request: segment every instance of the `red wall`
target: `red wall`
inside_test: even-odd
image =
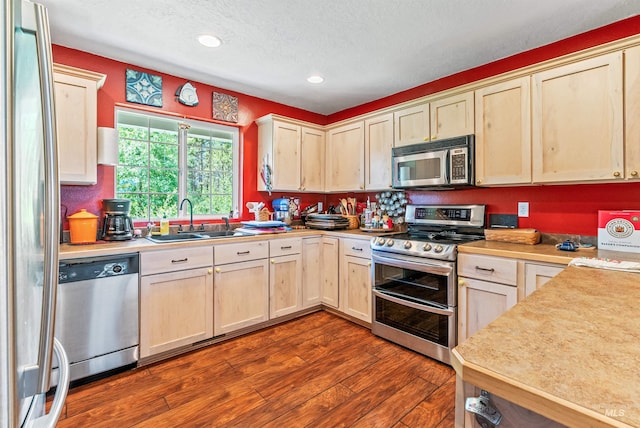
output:
[[[280,193],[269,196],[264,192],[257,192],[257,127],[254,122],[259,116],[274,113],[323,125],[369,112],[566,54],[640,33],[640,15],[545,46],[431,82],[363,105],[325,116],[193,81],[201,103],[196,107],[187,107],[175,101],[174,91],[187,80],[60,46],[53,46],[54,61],[60,63],[107,74],[105,85],[98,93],[98,126],[114,127],[114,108],[116,104],[141,107],[125,102],[125,69],[129,67],[163,76],[163,109],[148,108],[151,110],[175,113],[202,120],[212,120],[212,94],[214,90],[237,96],[239,100],[239,126],[243,150],[242,155],[243,203],[241,207],[243,220],[250,218],[244,204],[248,201],[269,201],[284,194]],[[517,213],[517,201],[528,201],[530,205],[530,217],[520,219],[520,227],[534,227],[544,232],[596,235],[597,210],[640,209],[640,183],[619,184],[541,186],[460,190],[440,192],[409,192],[412,203],[486,203],[488,213]],[[98,183],[94,186],[62,186],[61,199],[71,215],[83,207],[96,214],[100,214],[100,199],[113,197],[113,167],[98,166]],[[303,206],[320,201],[330,205],[335,203],[340,195],[299,194]],[[350,195],[362,200],[375,193]]]

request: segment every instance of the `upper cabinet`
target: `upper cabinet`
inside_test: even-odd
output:
[[[581,182],[623,179],[624,175],[623,85],[622,52],[614,52],[532,74],[533,87],[532,100],[532,163],[534,183],[564,182]]]
[[[335,128],[329,130],[327,134],[326,169],[326,191],[344,191],[365,190],[365,172],[364,164],[365,160],[364,149],[364,121],[358,121]]]
[[[365,120],[364,124],[365,130],[365,186],[366,190],[387,190],[391,188],[392,184],[392,161],[391,157],[393,145],[393,141],[394,117],[393,113],[388,113]]]
[[[626,180],[636,180],[640,179],[640,79],[640,46],[627,49],[624,53],[625,61],[625,143],[625,166],[624,175]]]
[[[59,172],[61,184],[90,185],[97,183],[97,91],[104,83],[106,75],[58,64],[54,64],[54,88],[58,142]]]
[[[430,126],[431,132],[430,141],[472,134],[474,133],[474,94],[472,90],[461,94],[435,100],[430,102]]]
[[[425,103],[414,106],[404,108],[393,113],[394,119],[394,146],[397,147],[429,141],[430,137],[429,118],[429,103]]]
[[[258,120],[259,130],[258,173],[259,178],[265,160],[272,170],[272,190],[287,191],[324,191],[324,170],[325,132],[321,129],[304,124],[282,119],[269,115]],[[266,186],[262,179],[258,179],[258,190],[266,190]]]
[[[527,184],[531,182],[531,156],[530,77],[527,76],[481,88],[475,91],[475,116],[476,184],[480,186],[516,184]]]

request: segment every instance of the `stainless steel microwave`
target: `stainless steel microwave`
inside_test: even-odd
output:
[[[416,188],[440,190],[457,188],[474,185],[474,135],[467,135],[461,137],[439,140],[394,148],[392,150],[392,163],[393,175],[392,186],[399,189]]]

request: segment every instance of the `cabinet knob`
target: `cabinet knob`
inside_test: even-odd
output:
[[[217,267],[215,270],[216,273],[220,273],[221,272],[221,268]]]
[[[275,260],[273,259],[271,259],[271,264],[275,264]]]
[[[482,184],[482,180],[480,179],[478,179],[477,182],[477,184]]]
[[[464,280],[462,279],[458,279],[458,286],[464,286]]]
[[[634,170],[630,172],[630,175],[634,177],[637,177],[638,175],[638,171]]]
[[[301,189],[303,191],[307,190],[306,189],[305,186],[302,186]]]
[[[622,174],[618,171],[615,171],[613,174],[614,177],[620,177],[621,175]]]
[[[429,138],[432,140],[438,139],[437,138],[437,136],[435,135],[433,135]]]
[[[360,189],[363,190],[364,189],[364,185],[360,185]]]
[[[372,263],[370,262],[368,262],[367,266],[370,267],[371,267]]]
[[[423,141],[428,142],[430,140],[429,136],[427,136],[423,138]]]
[[[214,272],[213,271],[212,269],[208,269],[207,273],[210,275]]]

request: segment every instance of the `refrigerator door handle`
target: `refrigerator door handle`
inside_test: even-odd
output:
[[[69,387],[70,373],[69,361],[63,346],[55,337],[53,349],[59,364],[59,381],[49,413],[45,415],[30,421],[26,428],[54,428],[62,412]]]
[[[56,298],[58,275],[58,251],[59,221],[59,190],[57,144],[52,66],[52,56],[48,17],[46,8],[39,4],[34,4],[35,10],[36,40],[43,101],[43,112],[45,165],[45,187],[44,250],[43,308],[38,363],[40,374],[38,382],[38,390],[43,393],[49,391],[50,376],[52,368],[52,352],[54,341]]]

